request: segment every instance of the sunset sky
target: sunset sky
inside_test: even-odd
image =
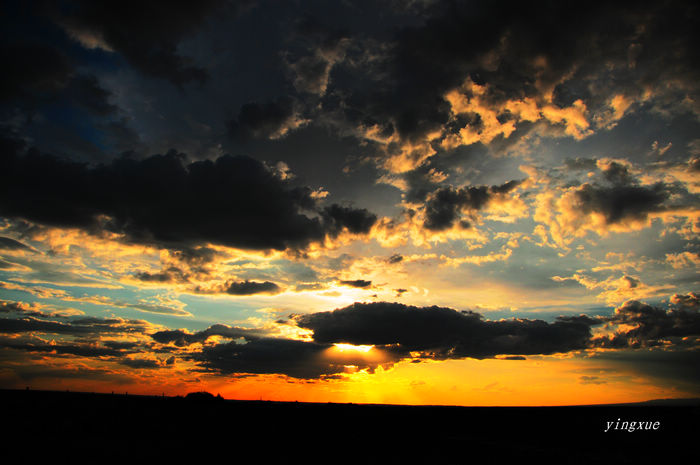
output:
[[[355,1],[198,1],[179,6],[167,1],[91,1],[3,2],[0,95],[0,387],[175,395],[204,390],[229,398],[327,402],[475,405],[570,405],[700,397],[700,63],[698,6],[686,1],[578,3],[405,0]]]

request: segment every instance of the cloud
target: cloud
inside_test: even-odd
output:
[[[120,53],[131,65],[147,75],[168,80],[179,86],[191,81],[202,82],[208,77],[205,70],[192,64],[187,58],[178,53],[177,47],[181,40],[196,30],[206,17],[224,2],[214,0],[207,0],[193,4],[175,4],[165,1],[149,2],[136,6],[118,0],[97,3],[80,0],[72,0],[69,7],[54,13],[54,18],[66,31],[72,37],[86,48]]]
[[[166,365],[164,362],[159,359],[143,358],[124,358],[119,361],[120,364],[127,366],[131,368],[140,369],[153,369],[160,368]]]
[[[77,75],[70,81],[65,90],[64,97],[67,97],[73,103],[94,115],[105,116],[113,114],[117,112],[118,108],[109,102],[112,93],[100,87],[97,77],[90,75]],[[114,125],[119,123],[110,123]]]
[[[7,301],[0,301],[0,313],[16,313],[31,317],[46,318],[52,317],[53,318],[62,318],[85,314],[80,310],[67,308],[59,309],[51,309],[36,303],[30,304],[21,302]],[[0,283],[0,287],[5,288],[23,290],[21,286],[13,287],[15,286],[8,286],[8,283]]]
[[[51,226],[80,228],[94,233],[107,232],[121,234],[126,241],[184,250],[206,243],[249,249],[301,249],[313,242],[321,242],[346,230],[356,234],[367,233],[377,217],[366,210],[334,205],[318,208],[309,188],[295,186],[255,159],[243,156],[222,156],[214,161],[184,162],[184,156],[173,151],[139,160],[127,156],[118,158],[109,164],[92,167],[30,150],[23,154],[19,145],[8,142],[10,150],[2,161],[0,215],[23,219]]]
[[[309,54],[292,57],[287,54],[285,61],[293,79],[293,84],[297,92],[315,94],[321,96],[327,91],[332,67],[345,58],[346,49],[351,43],[342,31],[333,30],[325,26],[311,17],[306,17],[298,24],[295,32],[301,41],[309,44]]]
[[[229,132],[234,139],[241,141],[246,141],[252,139],[277,139],[283,137],[290,131],[298,128],[306,123],[301,117],[294,101],[290,98],[281,98],[267,103],[247,103],[242,106],[237,117],[229,122],[228,127]]]
[[[36,251],[35,249],[23,243],[8,237],[0,237],[0,249],[8,250],[11,251],[15,251],[19,250],[24,251]]]
[[[603,291],[597,296],[599,299],[604,300],[610,305],[616,305],[627,300],[663,295],[670,290],[674,286],[668,284],[648,285],[643,282],[637,277],[627,275],[623,275],[618,277],[610,276],[604,280],[599,280],[581,273],[576,273],[569,277],[553,276],[552,280],[558,282],[574,281],[591,290],[599,289]]]
[[[592,341],[595,346],[606,348],[637,348],[661,346],[666,347],[674,346],[691,347],[700,340],[700,315],[698,303],[699,299],[698,294],[690,293],[686,295],[674,295],[671,300],[672,306],[668,310],[633,300],[626,302],[615,310],[614,315],[608,319],[609,323],[617,327],[614,333],[599,336]]]
[[[221,374],[281,374],[296,378],[307,379],[319,378],[345,372],[350,365],[356,370],[367,370],[371,372],[379,366],[390,366],[401,358],[400,354],[393,353],[389,350],[385,350],[380,354],[369,355],[352,353],[348,354],[333,350],[332,344],[323,344],[311,341],[303,341],[286,339],[260,338],[241,344],[233,342],[202,347],[202,351],[193,353],[189,356],[206,370]]]
[[[359,288],[367,288],[371,287],[372,283],[372,281],[370,281],[358,279],[359,280],[344,280],[338,281],[341,283],[340,284],[352,287]]]
[[[551,324],[541,320],[518,319],[494,321],[484,320],[480,314],[469,311],[459,311],[442,307],[416,307],[395,303],[379,302],[375,303],[356,303],[350,306],[332,311],[295,316],[294,320],[300,327],[312,330],[314,342],[323,343],[346,343],[360,345],[395,346],[407,356],[411,352],[420,352],[431,358],[484,358],[510,354],[516,355],[549,354],[585,349],[591,336],[590,327],[600,322],[588,317],[561,317]]]
[[[172,284],[183,284],[195,279],[210,275],[217,267],[216,260],[224,255],[212,248],[203,246],[197,247],[185,247],[178,249],[170,249],[161,251],[160,255],[161,263],[161,268],[158,272],[144,271],[138,271],[133,274],[133,278],[143,283],[150,283],[155,285]]]
[[[80,325],[51,321],[46,321],[31,317],[22,317],[24,318],[0,319],[0,332],[5,333],[13,334],[25,332],[33,332],[33,331],[50,333],[81,334],[85,333],[89,334],[94,332],[94,328],[90,326]]]
[[[31,332],[61,334],[84,337],[91,336],[97,336],[101,334],[119,334],[123,333],[142,334],[152,331],[155,325],[143,320],[130,320],[119,318],[80,317],[61,322],[42,319],[53,315],[38,315],[24,316],[20,318],[0,318],[0,333],[17,334]]]
[[[700,350],[661,350],[657,349],[637,350],[622,350],[607,350],[592,354],[591,360],[615,364],[618,372],[630,371],[638,375],[651,376],[660,380],[665,384],[669,384],[670,380],[675,386],[679,383],[692,392],[697,392],[697,387],[700,382],[700,372],[697,368],[700,364]]]
[[[268,332],[260,329],[251,329],[236,327],[232,327],[221,324],[216,324],[204,330],[194,333],[190,333],[183,330],[165,330],[156,332],[150,335],[156,341],[163,344],[173,343],[177,346],[181,347],[193,344],[198,342],[201,343],[205,342],[209,337],[216,336],[232,339],[244,338],[249,341],[267,336]]]
[[[663,211],[663,205],[670,195],[668,187],[661,182],[650,186],[636,186],[619,183],[609,187],[586,184],[575,192],[576,204],[583,214],[599,213],[604,216],[606,224],[622,223],[627,220],[646,220],[649,213]]]
[[[97,305],[131,309],[144,312],[188,317],[193,315],[184,309],[185,305],[177,300],[160,297],[153,300],[148,300],[142,299],[136,302],[129,302],[104,296],[94,295],[73,296],[64,290],[42,287],[29,287],[12,283],[6,283],[0,282],[0,288],[19,290],[33,294],[40,298],[54,298],[62,300],[66,302],[82,302]],[[54,316],[82,314],[82,311],[73,309],[63,309],[50,312],[44,315]],[[11,303],[11,305],[23,307],[28,307],[24,303]]]
[[[576,237],[584,237],[590,230],[603,237],[612,232],[626,232],[639,230],[649,226],[653,218],[659,218],[666,222],[671,222],[683,219],[691,223],[698,214],[695,196],[678,183],[668,183],[643,174],[640,168],[635,168],[629,161],[601,159],[596,162],[597,170],[589,172],[589,181],[581,184],[576,183],[559,186],[554,178],[548,180],[552,185],[535,196],[537,206],[534,219],[549,226],[549,232],[557,245],[565,247]]]
[[[272,282],[268,281],[261,282],[248,280],[242,281],[229,280],[225,282],[209,286],[203,286],[199,285],[194,288],[194,292],[200,294],[226,294],[238,296],[244,296],[260,294],[270,294],[272,295],[281,293],[283,290],[280,286]]]
[[[408,289],[400,288],[396,288],[398,289],[394,289],[395,295],[397,297],[401,297],[404,293],[408,292]]]
[[[276,294],[282,291],[278,285],[269,281],[261,282],[250,281],[246,280],[241,282],[232,282],[226,286],[225,292],[232,295],[249,295],[265,293],[266,294]]]
[[[18,350],[24,350],[30,352],[36,352],[51,353],[59,355],[73,355],[81,357],[122,357],[126,352],[106,347],[99,347],[89,344],[44,344],[28,343],[3,340],[0,343],[0,347]]]
[[[191,313],[183,309],[178,307],[145,302],[132,303],[120,302],[114,302],[113,305],[119,306],[132,309],[143,312],[178,316],[191,317]]]
[[[584,375],[579,377],[579,382],[582,384],[606,384],[607,382],[606,380],[599,378],[601,377],[595,376]]]
[[[697,22],[695,9],[682,1],[640,5],[621,2],[576,5],[575,12],[560,6],[475,5],[465,0],[446,3],[434,2],[424,8],[417,23],[395,28],[393,37],[367,37],[359,35],[346,37],[341,60],[328,62],[312,52],[302,64],[323,84],[323,116],[342,131],[353,128],[357,137],[377,146],[383,154],[374,160],[380,167],[397,174],[413,170],[446,151],[477,143],[497,147],[515,143],[536,133],[578,139],[615,127],[622,118],[646,105],[663,114],[700,113],[696,98],[699,73],[692,36]],[[333,66],[333,79],[320,78],[327,75]],[[673,49],[673,57],[663,52]]]
[[[140,281],[155,283],[183,283],[188,281],[187,274],[177,267],[173,266],[156,273],[145,272],[138,272],[134,274],[134,278]]]
[[[0,52],[0,61],[7,70],[0,82],[0,100],[33,99],[38,98],[41,93],[54,93],[64,88],[70,80],[73,68],[67,57],[53,46],[33,42],[29,43],[6,43]]]
[[[353,234],[367,234],[370,230],[377,220],[377,216],[366,209],[358,209],[334,204],[324,208],[321,213],[330,232],[336,235],[345,230]]]
[[[559,316],[552,322],[528,319],[486,320],[479,313],[440,307],[417,307],[388,302],[358,303],[329,312],[294,315],[290,321],[300,328],[313,331],[312,341],[271,337],[271,329],[246,328],[217,324],[193,333],[183,329],[163,330],[139,320],[107,319],[92,317],[75,318],[60,322],[26,316],[18,318],[0,318],[0,332],[13,336],[0,339],[0,346],[24,351],[95,358],[106,357],[132,368],[160,368],[172,363],[154,358],[156,354],[177,351],[178,357],[196,363],[195,371],[203,370],[220,375],[241,374],[280,374],[303,379],[321,378],[346,372],[349,368],[373,372],[379,365],[387,369],[402,360],[480,358],[522,360],[527,355],[546,355],[604,348],[617,350],[642,347],[689,348],[700,333],[698,314],[698,296],[691,294],[673,296],[669,311],[634,301],[626,302],[610,317]],[[54,334],[79,338],[73,341],[45,342],[35,334]],[[345,351],[334,346],[340,343],[372,346],[369,352]],[[590,329],[604,323],[605,327],[594,337]],[[121,338],[127,335],[138,340],[108,339],[102,337]],[[601,356],[594,350],[591,356]]]
[[[460,216],[461,211],[475,212],[482,209],[496,196],[507,194],[519,185],[521,181],[511,181],[502,185],[489,187],[485,186],[471,187],[465,187],[457,189],[450,187],[441,188],[432,194],[425,205],[425,216],[424,227],[432,231],[440,231],[451,228]],[[462,222],[465,229],[470,227],[469,222]]]
[[[194,353],[191,357],[206,369],[223,374],[240,374],[244,373],[263,374],[284,374],[298,378],[317,378],[323,375],[342,372],[344,368],[340,365],[334,366],[319,360],[329,345],[301,341],[269,338],[251,341],[245,344],[239,344],[233,342],[204,347],[200,353]]]
[[[671,303],[690,311],[700,309],[700,296],[693,292],[686,295],[682,294],[674,294],[670,299]]]
[[[13,367],[13,372],[23,380],[28,381],[39,379],[53,379],[68,380],[75,379],[98,380],[118,384],[134,382],[133,378],[123,373],[118,373],[110,370],[99,368],[92,368],[84,366],[50,366],[34,364]]]
[[[25,41],[17,40],[6,43],[0,53],[0,61],[7,70],[0,84],[0,103],[6,103],[26,111],[28,116],[33,115],[41,105],[49,104],[56,105],[67,104],[80,109],[93,116],[104,117],[114,115],[118,112],[118,107],[109,102],[113,94],[103,88],[95,76],[78,69],[75,62],[52,44],[40,43],[32,38]],[[63,134],[63,140],[68,141],[71,135]],[[111,121],[107,126],[119,124]]]

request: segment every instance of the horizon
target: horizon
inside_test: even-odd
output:
[[[700,398],[700,59],[695,44],[700,26],[698,6],[674,0],[651,6],[614,2],[573,6],[440,0],[327,1],[215,0],[179,5],[164,1],[142,2],[67,0],[58,2],[6,2],[1,8],[4,77],[0,85],[0,389],[148,393],[214,392],[228,399],[326,403],[474,406],[585,406]]]
[[[0,392],[51,394],[62,394],[95,395],[126,398],[133,397],[169,399],[180,399],[187,400],[190,395],[204,394],[211,397],[207,399],[189,399],[195,402],[209,402],[224,401],[243,402],[292,403],[296,404],[335,405],[349,405],[386,407],[415,407],[478,408],[502,408],[507,409],[528,408],[539,409],[551,407],[615,407],[628,406],[651,407],[677,407],[700,406],[700,397],[692,398],[674,398],[650,399],[643,401],[627,403],[581,404],[546,405],[487,405],[431,404],[410,404],[372,403],[305,401],[291,400],[249,399],[226,398],[218,393],[213,393],[206,391],[191,391],[184,394],[175,394],[166,396],[164,392],[160,394],[139,394],[124,392],[106,392],[59,390],[38,390],[26,387],[22,389],[14,388],[15,389],[0,388]]]

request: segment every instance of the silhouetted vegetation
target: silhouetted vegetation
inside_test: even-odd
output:
[[[208,392],[204,391],[197,392],[193,392],[189,393],[184,398],[189,401],[200,402],[213,402],[224,401],[223,397],[219,394],[216,396]]]

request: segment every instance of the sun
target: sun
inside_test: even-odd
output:
[[[375,346],[371,345],[357,345],[341,343],[337,343],[333,345],[338,351],[343,352],[351,352],[351,351],[367,353]]]

